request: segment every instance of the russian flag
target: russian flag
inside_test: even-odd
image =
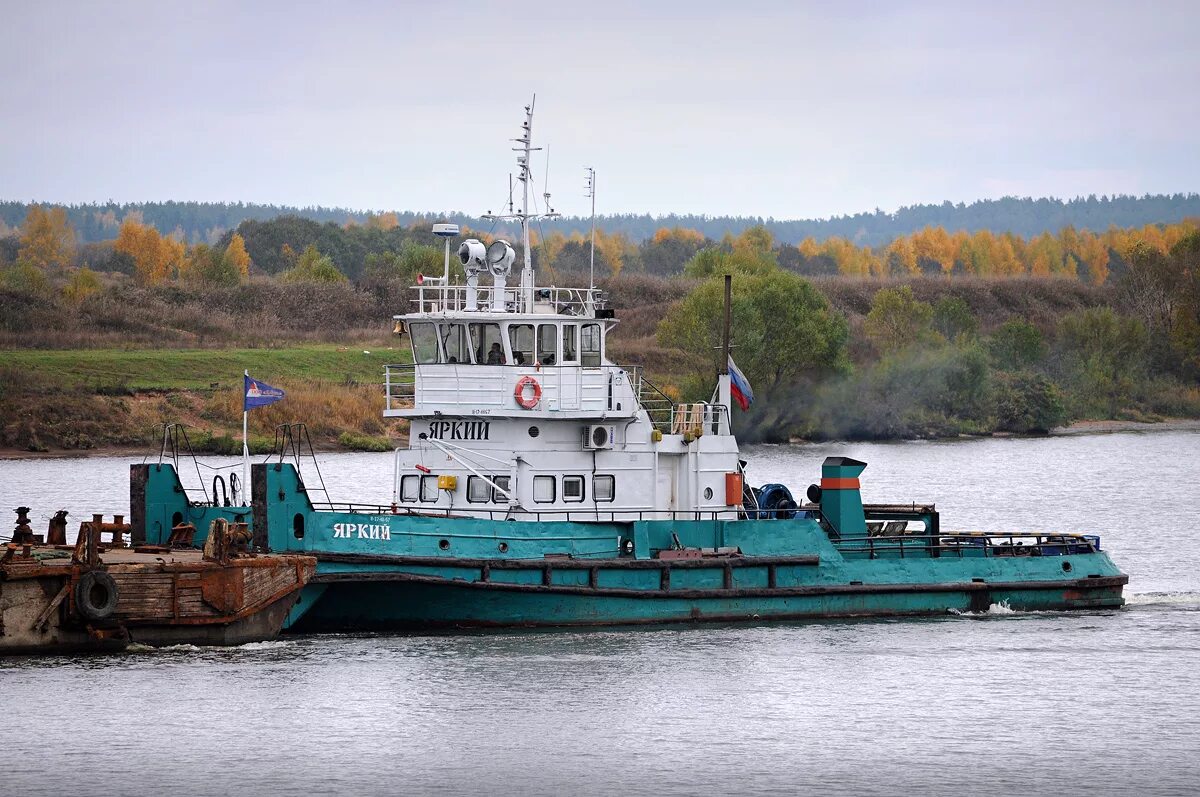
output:
[[[749,382],[730,356],[728,360],[728,368],[731,379],[731,395],[743,411],[747,411],[755,398]]]

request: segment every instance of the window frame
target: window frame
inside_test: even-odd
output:
[[[615,501],[615,474],[593,474],[592,485],[593,501],[597,503],[611,503]],[[606,480],[610,486],[609,497],[605,498],[600,498],[600,491],[596,485],[599,480]]]
[[[560,362],[565,365],[578,365],[580,361],[579,330],[579,325],[568,323],[561,325],[560,346],[561,351]],[[574,349],[569,352],[568,347],[568,338],[572,339],[570,343]]]
[[[440,334],[436,324],[432,322],[411,322],[408,326],[408,334],[414,363],[419,365],[439,363],[442,359],[442,355]],[[431,333],[433,346],[432,357],[422,359],[418,354],[418,335],[414,332],[419,332],[422,337]]]
[[[580,343],[579,348],[581,365],[586,368],[600,368],[603,363],[603,334],[601,325],[597,323],[585,323],[580,326]],[[588,349],[589,331],[594,331],[594,350]],[[594,362],[589,361],[594,357]]]
[[[432,474],[425,474],[421,476],[420,489],[420,501],[423,503],[436,503],[440,497],[440,490],[438,487],[438,475]],[[426,498],[426,485],[431,483],[433,485],[432,494],[433,498]]]
[[[401,476],[401,480],[400,501],[406,503],[413,502],[411,503],[420,502],[420,476],[416,474],[407,474]],[[409,495],[407,489],[407,484],[415,484],[413,492]]]
[[[516,365],[533,365],[536,360],[537,342],[536,324],[523,322],[507,324],[507,338],[511,356],[510,363]],[[529,331],[531,348],[527,350],[518,347],[516,338],[518,334],[525,330]],[[524,359],[524,363],[516,363],[516,355],[519,351]]]
[[[493,489],[482,477],[475,475],[469,475],[467,481],[467,489],[466,493],[467,501],[474,504],[485,503],[490,503]],[[477,485],[482,485],[483,493],[484,497],[479,499],[473,498],[473,491]]]
[[[497,475],[491,477],[492,481],[498,486],[510,491],[511,477],[507,475]],[[494,487],[491,487],[491,499],[494,504],[508,503],[508,499]]]
[[[533,499],[535,503],[550,504],[557,502],[557,481],[554,475],[535,475],[533,478]],[[543,499],[538,497],[538,488],[539,484],[545,485],[548,481],[551,489],[551,493],[549,499]]]
[[[499,322],[493,321],[473,321],[468,323],[468,330],[471,345],[476,364],[486,364],[492,343],[499,343],[501,350],[501,365],[509,364],[511,360],[507,347],[508,346],[507,337]],[[488,327],[495,329],[495,336],[493,340],[487,340]]]
[[[559,325],[552,323],[539,323],[537,327],[535,341],[535,361],[543,365],[556,365],[560,363],[560,356],[559,352],[561,335],[559,333]],[[553,331],[553,349],[548,352],[544,352],[542,346],[542,330],[548,328]],[[554,358],[553,362],[547,363],[543,354],[548,354]]]
[[[586,481],[583,475],[562,475],[563,486],[562,491],[562,501],[565,503],[583,503],[586,499]],[[569,497],[567,493],[567,486],[568,480],[577,480],[580,492],[578,497]]]

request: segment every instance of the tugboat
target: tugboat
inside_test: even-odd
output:
[[[449,263],[455,225],[436,225],[432,232],[446,238],[444,275],[417,279],[415,309],[394,319],[411,346],[412,362],[385,367],[386,417],[409,419],[410,442],[394,453],[393,500],[389,506],[316,503],[296,467],[282,460],[252,466],[251,524],[257,548],[315,556],[318,568],[288,620],[292,629],[438,628],[595,625],[935,614],[986,610],[998,602],[1016,610],[1120,608],[1126,579],[1092,535],[944,532],[934,504],[863,505],[859,479],[867,463],[831,456],[802,503],[782,484],[748,487],[730,417],[736,379],[727,345],[712,401],[679,405],[654,387],[638,367],[624,367],[608,359],[606,342],[618,320],[600,290],[537,285],[530,255],[530,224],[542,215],[530,210],[533,103],[529,104],[516,148],[522,199],[519,211],[495,218],[520,222],[524,264],[514,285],[509,284],[517,254],[506,241],[465,240],[456,249],[466,284],[451,284]],[[186,497],[168,468],[140,475],[141,536],[169,527]]]

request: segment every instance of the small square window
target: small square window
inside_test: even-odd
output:
[[[580,502],[584,500],[584,480],[583,476],[563,476],[563,500],[566,502]]]
[[[418,500],[419,496],[420,477],[415,475],[406,475],[401,478],[401,500],[405,502],[414,502]]]
[[[483,478],[473,475],[468,478],[467,491],[467,500],[472,503],[483,503],[488,502],[491,494],[491,487]]]
[[[494,476],[492,479],[496,486],[507,491],[509,488],[510,476]],[[507,503],[508,500],[504,493],[496,489],[492,489],[492,501],[496,503]]]
[[[596,502],[613,502],[615,493],[615,477],[612,475],[595,475],[593,478],[593,497]]]
[[[555,480],[554,476],[545,475],[541,476],[535,476],[533,480],[533,493],[534,501],[540,503],[552,503],[556,500]]]
[[[425,475],[421,477],[421,502],[435,502],[439,499],[438,479],[437,475]]]

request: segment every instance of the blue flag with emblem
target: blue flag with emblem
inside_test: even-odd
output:
[[[254,408],[269,405],[284,398],[285,392],[253,378],[246,374],[244,378],[244,411]]]

